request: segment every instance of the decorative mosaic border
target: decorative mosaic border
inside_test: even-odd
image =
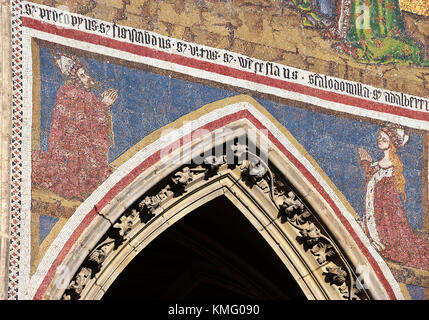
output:
[[[11,157],[10,180],[10,234],[9,271],[8,299],[18,299],[18,281],[20,273],[21,233],[21,220],[22,208],[21,203],[22,191],[21,187],[22,179],[22,153],[23,105],[23,62],[22,51],[23,47],[22,42],[22,0],[11,0],[11,29],[12,51],[12,112],[11,119],[12,123],[11,142]]]

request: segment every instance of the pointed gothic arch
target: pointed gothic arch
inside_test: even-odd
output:
[[[372,248],[342,201],[314,161],[286,130],[255,101],[248,96],[237,96],[206,106],[167,129],[176,128],[165,135],[159,134],[122,164],[117,170],[78,210],[66,225],[58,241],[50,247],[50,259],[43,260],[46,272],[36,273],[29,296],[38,299],[99,299],[130,261],[161,233],[194,209],[221,195],[226,196],[260,233],[283,262],[308,299],[391,299],[402,298],[399,289],[384,262]],[[185,126],[183,120],[192,120],[192,126]],[[243,155],[248,161],[241,161]]]

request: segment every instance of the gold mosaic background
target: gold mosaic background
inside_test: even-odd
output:
[[[429,0],[400,0],[400,6],[402,10],[414,13],[416,14],[429,16]]]

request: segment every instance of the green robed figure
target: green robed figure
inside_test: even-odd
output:
[[[337,40],[333,47],[343,50],[354,57],[358,62],[380,64],[388,64],[393,63],[407,65],[429,66],[429,60],[425,55],[424,46],[407,34],[404,21],[399,4],[399,0],[289,0],[288,4],[300,10],[303,16],[303,25],[323,29],[323,36]]]

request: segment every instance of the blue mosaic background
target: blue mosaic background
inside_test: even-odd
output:
[[[52,229],[59,219],[57,218],[44,215],[40,215],[39,218],[39,245],[40,245]]]

